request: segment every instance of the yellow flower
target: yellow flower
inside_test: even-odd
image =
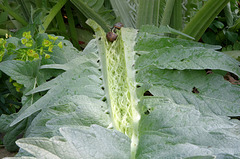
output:
[[[26,38],[22,38],[24,39],[21,39],[21,43],[25,45],[26,44],[28,40]]]
[[[32,56],[36,59],[39,59],[39,55],[36,53]]]
[[[48,51],[51,52],[52,52],[53,46],[52,44],[50,47],[49,45]]]
[[[31,47],[32,46],[32,42],[28,42],[24,45],[26,45],[26,47]]]
[[[31,36],[31,32],[29,31],[27,32],[23,32],[23,35],[22,36],[28,39],[29,39],[33,36]]]
[[[30,48],[27,52],[27,55],[31,57],[33,57],[35,53],[35,51],[31,49]]]
[[[50,55],[49,54],[45,54],[45,59],[49,59],[50,57]]]
[[[58,45],[59,48],[62,48],[63,47],[62,42],[59,42]]]
[[[33,44],[33,40],[29,40],[25,38],[22,38],[21,41],[21,43],[25,45],[27,47],[31,47]]]
[[[28,32],[23,32],[22,36],[25,37],[26,37],[27,33]]]
[[[49,39],[56,41],[58,38],[57,36],[53,37],[55,36],[48,35]]]
[[[20,92],[20,89],[24,86],[16,82],[14,82],[13,85],[14,86],[16,87],[16,91],[19,92]]]
[[[48,47],[53,44],[52,43],[52,42],[48,40],[44,39],[43,44],[44,47]]]

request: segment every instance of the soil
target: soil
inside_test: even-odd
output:
[[[5,157],[11,157],[15,156],[17,152],[10,152],[5,149],[3,145],[1,145],[2,143],[3,138],[3,134],[0,133],[0,159],[4,158]]]
[[[12,157],[16,155],[16,152],[9,152],[4,148],[0,147],[0,159],[4,158],[5,157]]]

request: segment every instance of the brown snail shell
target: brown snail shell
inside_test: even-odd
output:
[[[107,33],[106,37],[108,41],[112,42],[116,40],[118,35],[113,32],[111,32],[111,31]]]
[[[123,28],[124,25],[120,22],[119,22],[115,24],[114,27],[115,28],[120,30],[122,26]]]

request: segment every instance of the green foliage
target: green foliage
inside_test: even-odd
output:
[[[1,80],[0,89],[0,114],[9,114],[16,113],[19,108],[21,107],[21,103],[19,102],[21,97],[21,93],[19,93],[14,85],[9,81],[9,77],[4,74],[1,72],[2,76],[1,74],[0,82]]]
[[[211,44],[217,44],[223,46],[223,51],[239,50],[240,48],[236,46],[239,45],[239,32],[238,34],[237,30],[233,30],[233,26],[237,25],[237,19],[239,19],[239,11],[237,11],[237,4],[234,0],[234,2],[228,3],[228,6],[226,6],[224,11],[223,11],[217,16],[203,36],[202,39],[203,42]]]
[[[48,80],[55,77],[63,72],[59,70],[40,70],[42,64],[63,64],[72,59],[76,58],[79,52],[72,45],[69,41],[63,40],[63,37],[59,37],[51,35],[44,34],[40,34],[33,38],[30,32],[25,32],[22,39],[14,37],[5,40],[3,61],[0,62],[1,78],[0,77],[1,83],[1,117],[0,132],[5,134],[3,142],[5,147],[10,151],[18,150],[15,144],[16,139],[24,134],[29,125],[32,121],[32,119],[35,115],[26,119],[13,127],[9,126],[13,119],[19,115],[11,113],[17,113],[21,107],[21,110],[25,109],[46,93],[43,92],[28,96],[26,96],[26,93],[44,83]],[[38,54],[37,58],[34,58],[33,54]],[[8,116],[3,114],[12,114]],[[66,55],[65,52],[69,52]],[[11,47],[8,46],[11,44]]]
[[[1,38],[1,61],[10,60],[32,61],[43,57],[40,57],[45,54],[45,58],[47,54],[50,58],[50,56],[47,52],[53,52],[49,48],[53,49],[54,43],[58,37],[54,37],[50,35],[47,37],[54,42],[50,45],[45,47],[44,43],[37,45],[30,32],[29,30],[29,32],[25,32],[23,33],[23,37],[21,39],[15,38],[11,38],[4,40],[6,39]],[[7,114],[16,113],[18,109],[20,109],[21,104],[20,101],[22,95],[23,89],[33,89],[32,85],[29,85],[31,80],[32,79],[27,78],[23,78],[21,84],[17,82],[15,78],[10,78],[4,74],[3,74],[1,78],[1,96],[0,94],[1,100],[1,112],[0,114]],[[11,74],[9,68],[14,67],[16,67],[12,65],[18,65],[18,67],[22,67],[20,66],[22,62],[18,62],[10,64],[9,62],[9,65],[2,68],[7,73]],[[39,65],[39,61],[35,61],[36,65]],[[22,75],[26,73],[20,71],[19,73]],[[36,70],[32,68],[33,71],[37,71]],[[46,52],[46,48],[48,48],[48,49]],[[28,76],[30,72],[27,73]],[[61,44],[60,41],[59,44]],[[31,67],[31,65],[28,66]],[[43,49],[38,49],[41,48]]]
[[[68,11],[67,7],[65,7],[66,0],[60,1],[46,0],[42,2],[42,1],[27,0],[25,1],[11,0],[13,1],[5,1],[1,2],[0,9],[0,15],[2,21],[0,23],[0,36],[10,35],[16,37],[20,38],[23,32],[31,31],[32,36],[36,34],[45,32],[63,36],[67,39],[72,39],[74,46],[80,50],[81,50],[81,47],[85,47],[87,43],[92,37],[92,31],[88,28],[82,28],[84,27],[79,28],[82,24],[82,22],[78,21],[79,17],[79,13],[69,1],[70,7],[70,12],[72,17],[67,13],[66,15],[65,11]],[[75,23],[72,23],[74,19]]]
[[[187,24],[195,15],[203,6],[206,2],[208,0],[190,0],[192,1],[187,0],[183,0],[183,2],[182,2],[184,6],[183,13],[183,18],[184,24]]]
[[[239,22],[239,18],[240,18],[238,5],[236,1],[231,1],[224,9],[215,19],[204,34],[203,35],[201,39],[204,43],[213,44],[217,44],[223,46],[222,51],[227,54],[239,60],[240,56],[239,52],[240,48],[240,44],[239,42],[240,38],[239,32],[237,27]]]
[[[217,1],[213,0],[208,0],[206,3],[196,14],[190,21],[183,30],[183,33],[187,34],[190,36],[194,37],[196,41],[198,41],[211,23],[214,19],[222,10],[227,4],[230,1],[228,0],[221,0]],[[208,17],[206,18],[201,18],[203,17]],[[214,8],[211,7],[214,6]]]
[[[161,25],[168,25],[174,29],[181,30],[198,41],[213,20],[223,9],[225,7],[224,11],[228,14],[231,9],[227,4],[229,1],[222,0],[218,1],[212,0],[192,0],[194,1],[180,0],[177,1],[173,0],[147,0],[149,1],[141,0],[91,0],[92,1],[84,0],[72,0],[68,3],[66,0],[60,1],[47,0],[43,2],[30,0],[24,1],[18,1],[14,0],[10,2],[4,1],[0,7],[4,12],[0,12],[3,18],[3,30],[0,30],[0,34],[4,35],[9,30],[15,29],[19,30],[17,34],[30,30],[34,33],[36,31],[42,33],[46,32],[64,36],[66,39],[70,39],[75,47],[80,50],[85,47],[88,42],[92,39],[92,31],[89,27],[85,25],[85,21],[88,17],[94,20],[103,28],[105,32],[108,32],[113,24],[120,21],[127,27],[139,28],[143,25],[154,25],[158,27]],[[8,10],[12,18],[10,22],[11,26],[7,26],[8,19],[6,14]],[[232,24],[233,20],[230,13],[227,17],[228,24]],[[239,27],[237,23],[234,27],[235,31]],[[214,9],[211,8],[215,5]],[[28,25],[27,22],[31,22]]]
[[[30,117],[34,118],[28,127],[24,138],[16,142],[22,149],[18,156],[34,155],[30,158],[40,158],[44,155],[48,158],[160,158],[240,158],[239,131],[240,124],[238,120],[229,120],[228,116],[239,116],[239,97],[240,87],[224,80],[223,75],[228,71],[240,76],[239,62],[220,52],[214,51],[218,47],[181,39],[170,38],[161,34],[166,28],[159,28],[152,31],[153,26],[146,26],[137,33],[135,29],[123,28],[117,32],[118,36],[117,40],[113,42],[107,41],[105,32],[93,21],[89,20],[88,24],[96,31],[96,38],[90,42],[82,53],[64,63],[54,63],[41,66],[38,72],[62,69],[66,71],[53,79],[25,93],[26,97],[34,96],[42,92],[47,92],[42,96],[30,103],[8,122],[3,116],[0,123],[7,123],[12,126],[20,124]],[[3,66],[8,66],[10,61],[0,62],[0,69],[7,73]],[[213,73],[207,75],[204,69],[212,69]],[[22,83],[20,78],[15,78],[17,82]],[[64,55],[71,54],[67,50]],[[199,92],[193,91],[194,86]]]

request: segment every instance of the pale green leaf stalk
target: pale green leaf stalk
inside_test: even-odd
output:
[[[163,13],[163,9],[165,5],[165,0],[147,0],[149,1],[144,0],[140,0],[139,2],[137,14],[136,28],[140,28],[143,25],[147,25],[145,24],[159,26],[161,18],[162,18]]]
[[[161,22],[161,25],[169,25],[170,23],[171,18],[175,2],[175,0],[167,0],[163,15]]]
[[[134,60],[134,47],[137,31],[134,29],[125,28],[121,28],[121,31],[117,31],[118,36],[117,40],[112,43],[107,41],[105,32],[92,20],[88,20],[87,22],[94,30],[96,34],[96,38],[98,39],[98,45],[101,58],[102,68],[104,78],[105,89],[107,96],[107,100],[109,105],[111,109],[110,111],[113,124],[114,128],[121,132],[125,134],[132,140],[131,147],[132,158],[135,158],[136,149],[138,144],[138,123],[140,119],[140,116],[137,110],[138,99],[136,93],[135,72],[133,68]]]
[[[175,4],[173,9],[172,16],[170,24],[170,28],[171,27],[177,30],[182,30],[182,23],[183,25],[182,21],[183,17],[182,16],[182,0],[179,0],[175,1]]]
[[[134,9],[134,6],[131,6],[130,3],[125,0],[110,0],[111,4],[115,14],[116,14],[117,17],[120,17],[121,22],[125,25],[123,26],[131,27],[135,27],[135,21],[136,7]],[[134,5],[136,6],[136,4]]]

